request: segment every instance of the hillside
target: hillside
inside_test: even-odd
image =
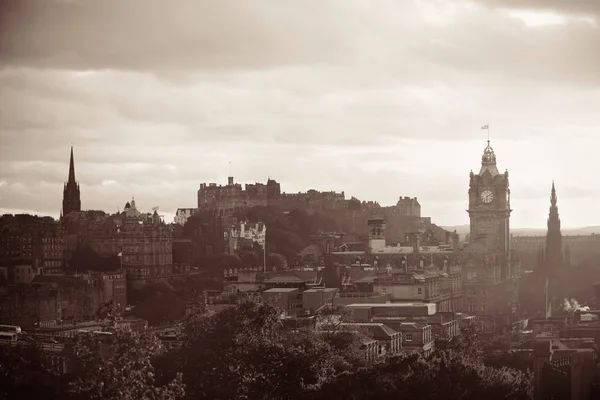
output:
[[[566,236],[581,235],[600,234],[600,226],[588,226],[590,227],[574,228],[566,228],[562,229],[562,234]],[[547,230],[544,228],[540,229],[536,228],[511,228],[511,234],[518,236],[534,236],[545,235]],[[462,240],[464,239],[465,235],[469,233],[470,228],[469,225],[460,225],[458,226],[442,226],[443,229],[450,231],[456,230]]]

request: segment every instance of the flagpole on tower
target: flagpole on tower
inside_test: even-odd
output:
[[[482,126],[481,129],[482,130],[486,130],[487,132],[488,140],[487,138],[488,142],[489,145],[490,140],[490,134],[489,123],[487,124]]]

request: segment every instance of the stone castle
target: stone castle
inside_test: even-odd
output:
[[[382,208],[378,202],[362,202],[354,197],[347,199],[344,192],[339,193],[334,191],[323,192],[312,189],[306,192],[292,193],[282,192],[280,183],[275,180],[269,178],[266,183],[247,184],[243,186],[235,182],[233,177],[229,177],[227,185],[218,185],[214,183],[202,183],[198,192],[198,207],[196,211],[218,211],[226,221],[232,219],[235,213],[259,206],[268,206],[280,209],[284,211],[298,208],[313,212],[325,212],[337,222],[339,229],[348,232],[366,235],[367,219],[374,214],[385,215],[388,226],[388,240],[392,243],[397,243],[405,239],[406,233],[422,230],[424,224],[428,226],[432,223],[429,218],[421,218],[421,207],[416,197],[400,197],[396,205]],[[186,214],[192,214],[179,209],[177,215],[183,226]]]

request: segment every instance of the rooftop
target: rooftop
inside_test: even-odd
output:
[[[310,293],[325,292],[329,293],[338,291],[340,289],[336,288],[320,288],[318,289],[312,288],[304,291],[304,293]]]
[[[403,308],[422,307],[426,306],[428,307],[436,305],[433,303],[412,303],[403,302],[399,303],[358,303],[350,304],[346,307],[368,308],[373,307],[398,308]]]
[[[265,290],[264,293],[288,293],[300,290],[296,288],[270,288],[272,289]]]

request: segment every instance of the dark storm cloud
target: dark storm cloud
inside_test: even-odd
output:
[[[581,16],[587,16],[596,17],[600,16],[600,2],[592,0],[481,0],[480,3],[486,6],[501,7],[512,9],[553,11]]]
[[[353,30],[369,36],[361,20],[348,21],[345,16],[354,10],[345,7],[341,1],[299,3],[287,1],[265,1],[256,3],[227,0],[182,0],[172,3],[159,0],[103,0],[81,1],[19,0],[7,2],[2,11],[0,48],[4,62],[9,63],[76,69],[120,68],[136,70],[206,68],[247,68],[273,66],[291,63],[303,63],[305,59],[317,62],[345,59],[362,40],[349,41],[344,35]]]
[[[151,72],[176,82],[178,73],[202,70],[230,71],[282,69],[300,66],[353,66],[353,70],[341,71],[329,78],[359,86],[422,81],[426,76],[429,81],[459,82],[507,77],[524,80],[556,80],[597,84],[600,38],[597,27],[581,22],[571,21],[563,26],[540,29],[530,29],[517,20],[492,10],[493,6],[549,6],[584,13],[598,10],[593,1],[539,2],[481,1],[474,3],[486,8],[474,8],[465,1],[443,2],[420,2],[382,0],[375,5],[356,0],[305,1],[269,0],[254,3],[231,0],[180,1],[173,3],[157,0],[98,0],[78,1],[18,0],[3,8],[0,23],[0,62],[9,65],[73,69],[116,69]],[[453,7],[458,10],[441,22],[428,22],[427,18],[445,13]],[[427,4],[433,11],[421,10]]]

